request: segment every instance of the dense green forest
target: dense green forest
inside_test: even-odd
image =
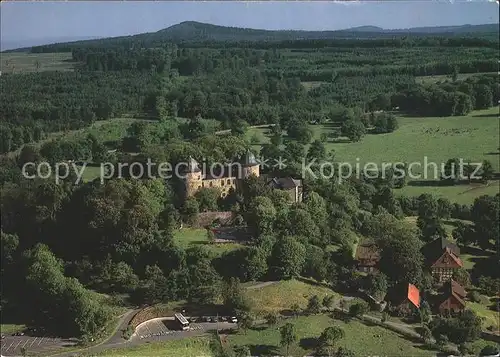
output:
[[[302,157],[328,159],[323,141],[312,140],[310,124],[327,123],[339,129],[336,135],[357,143],[367,132],[390,135],[399,128],[395,114],[427,116],[457,116],[496,105],[500,99],[498,77],[480,72],[497,72],[497,39],[479,33],[427,34],[400,37],[398,32],[344,36],[352,38],[330,39],[330,33],[298,41],[288,31],[266,42],[265,37],[277,34],[259,30],[230,29],[237,41],[224,41],[227,32],[203,36],[198,24],[188,23],[184,27],[154,34],[35,47],[32,52],[72,52],[75,71],[1,75],[0,104],[1,171],[2,265],[2,316],[25,317],[25,324],[41,325],[55,333],[92,339],[100,334],[113,313],[96,292],[112,294],[113,304],[124,304],[123,293],[135,305],[184,300],[205,304],[219,300],[228,281],[277,280],[301,276],[321,281],[336,289],[352,292],[368,284],[356,271],[352,249],[364,236],[375,241],[381,249],[381,270],[389,286],[405,282],[414,283],[426,294],[434,285],[419,248],[433,239],[446,237],[444,219],[469,220],[470,225],[457,227],[454,234],[460,245],[475,245],[494,253],[498,248],[494,243],[498,233],[499,196],[481,196],[471,205],[460,205],[426,193],[418,197],[396,196],[393,189],[406,184],[399,178],[336,180],[304,178],[305,201],[291,206],[283,192],[270,189],[263,179],[251,177],[244,180],[241,190],[221,199],[213,189],[205,189],[186,200],[179,180],[117,179],[76,184],[72,174],[59,185],[52,180],[22,178],[21,169],[25,163],[47,161],[51,165],[69,160],[118,163],[129,161],[143,163],[148,159],[176,163],[191,157],[210,162],[231,162],[253,147],[245,135],[248,125],[272,124],[270,144],[264,145],[260,154],[270,158],[284,155],[289,161],[289,170],[280,173],[296,176]],[[203,247],[183,249],[172,239],[180,224],[192,225],[200,211],[229,210],[252,234],[248,246],[216,256]],[[48,138],[50,133],[79,129],[124,115],[137,118],[111,152],[96,136]],[[500,277],[490,261],[471,275],[473,283],[489,293]],[[445,75],[449,78],[435,83],[416,83],[416,75]],[[234,314],[248,308],[227,298],[224,305]],[[403,217],[418,216],[418,226],[410,226]],[[216,128],[230,129],[227,135],[215,136]],[[319,81],[309,89],[304,82]],[[460,80],[463,73],[476,75]],[[153,122],[142,121],[139,117],[153,118]]]

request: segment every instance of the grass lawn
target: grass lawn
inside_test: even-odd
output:
[[[101,173],[100,172],[101,169],[100,166],[91,166],[87,165],[84,170],[82,176],[82,181],[86,183],[92,181],[97,178],[100,178]],[[79,166],[77,170],[81,170],[81,166]]]
[[[390,356],[435,356],[436,352],[420,349],[417,344],[401,337],[396,333],[378,326],[368,326],[358,321],[354,320],[347,323],[339,320],[334,320],[326,315],[307,316],[287,320],[295,325],[298,341],[290,347],[289,354],[293,356],[303,356],[310,355],[314,350],[316,339],[326,327],[337,325],[345,331],[345,338],[339,341],[338,345],[352,350],[356,356],[373,356],[377,355]],[[284,355],[286,349],[280,346],[280,333],[277,327],[264,329],[258,328],[228,336],[228,342],[230,346],[241,345],[248,345],[252,355]]]
[[[487,328],[490,326],[494,326],[496,330],[500,330],[500,318],[498,312],[490,309],[487,305],[470,301],[467,301],[467,308],[473,311],[480,317],[483,319],[483,329]],[[488,305],[492,305],[493,303],[489,301]]]
[[[167,341],[155,343],[149,343],[134,347],[119,349],[111,349],[95,355],[93,356],[106,357],[156,357],[160,356],[165,357],[177,357],[181,356],[190,357],[213,356],[213,354],[210,348],[210,337],[194,337],[184,339]]]
[[[292,305],[297,304],[302,308],[307,307],[308,300],[311,296],[318,295],[322,300],[325,295],[338,295],[332,289],[298,280],[286,280],[258,289],[254,289],[246,290],[246,294],[252,303],[256,315],[263,316],[267,313],[272,312],[280,312],[290,309]]]
[[[72,57],[71,53],[2,53],[0,67],[1,73],[19,73],[43,71],[73,71],[76,62],[72,62]],[[39,69],[36,68],[36,60],[39,64]]]
[[[11,334],[15,332],[24,330],[26,327],[26,325],[20,324],[1,324],[0,327],[1,333],[4,334]]]
[[[206,247],[217,255],[223,254],[225,252],[240,248],[245,246],[235,243],[214,244],[210,244],[206,235],[206,229],[183,228],[174,232],[174,239],[177,244],[182,247],[185,248],[193,247],[197,245],[202,245]]]

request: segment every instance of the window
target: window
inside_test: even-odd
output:
[[[201,186],[204,187],[205,187],[204,184],[204,183],[203,181]]]
[[[232,182],[231,181],[230,179],[227,179],[227,183],[228,185]]]
[[[209,186],[212,187],[213,187],[213,182],[211,181]]]
[[[221,180],[221,186],[224,186],[225,183],[224,180]]]

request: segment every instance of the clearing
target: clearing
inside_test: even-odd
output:
[[[2,53],[0,67],[1,73],[23,73],[30,72],[53,71],[73,71],[76,62],[73,62],[71,53],[26,53],[15,52],[11,53]],[[37,61],[39,66],[37,69]]]
[[[378,326],[369,326],[357,320],[346,322],[339,320],[334,320],[326,315],[316,315],[312,316],[302,317],[288,319],[287,322],[294,324],[298,338],[298,342],[290,346],[289,355],[302,356],[310,355],[314,351],[317,339],[326,327],[337,325],[345,331],[345,337],[339,341],[337,345],[352,350],[356,356],[372,356],[376,355],[393,356],[435,356],[436,352],[425,350],[418,347],[421,345],[408,341],[396,333]],[[250,349],[252,356],[261,355],[281,355],[285,354],[285,348],[280,347],[280,331],[276,328],[260,328],[252,329],[232,335],[228,335],[228,342],[231,346],[240,345],[247,345]]]
[[[174,241],[181,247],[185,248],[185,249],[199,245],[203,245],[209,250],[217,255],[220,255],[228,251],[229,251],[244,247],[243,245],[236,243],[220,243],[214,244],[209,242],[208,239],[206,229],[182,228],[183,229],[176,230],[174,234]]]
[[[428,76],[419,76],[415,78],[416,82],[419,83],[435,83],[439,81],[452,81],[452,76],[450,75],[432,75]],[[493,75],[497,74],[498,76],[498,73],[494,72],[482,72],[478,73],[459,73],[457,79],[458,80],[464,80],[470,77],[484,75]]]
[[[283,313],[289,312],[292,305],[297,304],[302,308],[306,307],[310,297],[317,295],[321,300],[328,295],[339,295],[329,288],[320,285],[316,283],[293,279],[291,280],[280,281],[274,284],[271,284],[259,289],[246,289],[245,293],[252,303],[254,312],[258,316],[263,316],[270,312]]]
[[[345,138],[331,139],[325,144],[327,151],[335,150],[335,162],[350,163],[354,169],[358,162],[362,169],[364,164],[371,163],[376,164],[380,169],[383,163],[415,163],[411,173],[424,176],[426,165],[428,174],[420,180],[413,179],[403,188],[395,191],[396,193],[412,196],[417,196],[423,193],[432,193],[438,196],[447,198],[454,202],[469,204],[477,197],[483,195],[493,195],[499,192],[499,181],[493,181],[486,185],[480,184],[445,186],[439,186],[431,181],[435,176],[439,177],[441,170],[441,165],[451,158],[463,158],[464,162],[480,163],[484,160],[489,160],[492,164],[495,171],[499,171],[498,133],[500,129],[498,117],[499,107],[493,107],[485,110],[473,111],[469,115],[452,117],[410,117],[406,116],[398,117],[399,127],[395,132],[386,134],[368,134],[359,142],[351,142]],[[252,128],[247,133],[247,138],[255,138],[252,143],[257,150],[260,145],[267,143],[269,139],[267,135],[268,129]],[[314,138],[320,140],[322,133],[328,133],[336,129],[331,123],[320,125],[311,125],[314,134]]]

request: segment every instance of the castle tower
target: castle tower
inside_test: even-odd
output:
[[[189,197],[193,196],[202,186],[202,182],[203,178],[202,172],[197,161],[190,156],[188,161],[186,170],[184,173],[185,177],[184,179],[186,187],[186,196]]]
[[[240,163],[242,166],[243,174],[243,178],[252,175],[256,175],[254,176],[259,177],[260,173],[260,168],[259,163],[256,159],[254,154],[249,150],[245,153],[245,154],[240,161]]]

